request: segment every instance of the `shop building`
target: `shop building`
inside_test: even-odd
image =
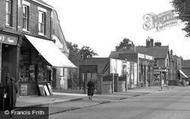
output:
[[[125,50],[121,51],[112,51],[110,55],[110,58],[115,58],[123,60],[128,59],[126,60],[130,62],[134,62],[138,65],[134,67],[137,72],[137,80],[133,87],[143,87],[152,85],[153,81],[152,78],[153,80],[153,69],[154,57],[149,55],[144,54],[135,52],[130,50]]]
[[[41,87],[48,86],[43,89],[47,89],[49,85],[56,87],[56,80],[61,74],[60,70],[64,67],[75,67],[67,58],[65,54],[69,52],[61,48],[65,51],[60,50],[55,43],[59,42],[65,47],[66,47],[63,43],[63,39],[60,38],[53,29],[54,25],[53,24],[52,15],[53,7],[40,0],[4,0],[0,2],[0,7],[1,11],[0,16],[0,62],[0,73],[1,77],[0,81],[2,85],[6,85],[6,76],[8,75],[13,78],[19,83],[19,90],[21,95],[34,95],[45,92],[41,90]],[[58,41],[51,36],[57,36]]]

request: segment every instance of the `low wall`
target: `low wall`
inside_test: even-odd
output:
[[[118,84],[118,92],[125,92],[125,81],[119,81]]]
[[[102,84],[102,89],[101,93],[104,94],[111,94],[112,92],[112,81],[103,81]]]

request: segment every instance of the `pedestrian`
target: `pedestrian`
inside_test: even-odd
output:
[[[6,107],[10,112],[13,108],[14,110],[14,108],[16,104],[16,100],[17,96],[16,95],[18,91],[15,81],[15,78],[14,77],[10,77],[9,73],[7,76],[7,87],[6,85],[7,97],[6,106],[8,107]]]
[[[87,85],[88,90],[88,94],[89,100],[92,100],[92,96],[94,95],[95,85],[93,81],[91,80],[90,80]]]

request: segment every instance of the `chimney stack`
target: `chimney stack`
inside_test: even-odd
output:
[[[146,39],[146,47],[153,47],[154,45],[154,39],[149,37]]]
[[[151,38],[150,41],[150,46],[153,47],[154,45],[154,39]]]
[[[155,46],[161,47],[162,43],[161,45],[161,42],[155,42]]]
[[[150,43],[149,39],[146,39],[146,47],[150,47]]]

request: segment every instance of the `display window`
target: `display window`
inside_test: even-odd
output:
[[[52,79],[52,72],[53,72],[52,68],[48,63],[39,53],[28,41],[24,39],[23,43],[20,49],[20,58],[19,75],[19,81],[20,83],[26,85],[28,92],[32,92],[32,94],[37,94],[37,93],[39,90],[39,84],[44,84],[51,83]],[[24,91],[25,93],[24,89],[23,87],[23,93]],[[29,93],[25,94],[28,95],[28,94]]]

